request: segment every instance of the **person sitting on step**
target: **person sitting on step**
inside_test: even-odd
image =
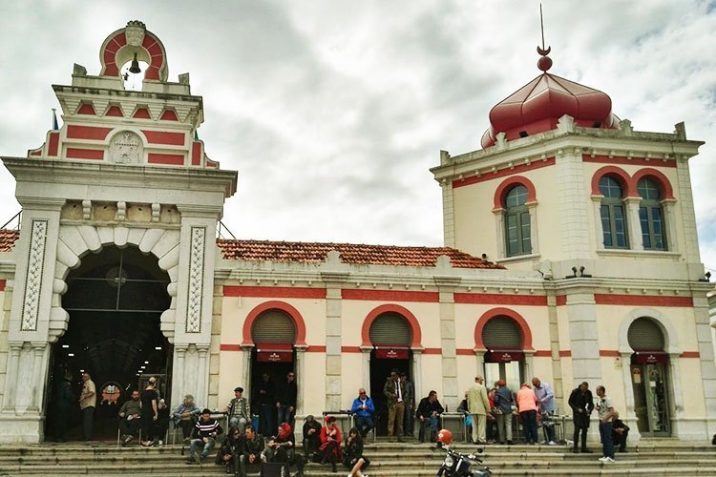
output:
[[[124,402],[119,411],[118,415],[120,419],[119,423],[122,445],[125,446],[138,435],[141,411],[140,394],[138,390],[134,390],[131,394],[131,398],[125,402]]]
[[[321,444],[318,450],[322,453],[321,460],[321,464],[331,463],[333,472],[337,471],[336,463],[342,459],[341,443],[342,441],[341,431],[336,424],[336,418],[333,416],[326,416],[325,420],[326,424],[321,430],[320,434]]]
[[[419,442],[425,442],[425,435],[426,429],[430,430],[429,442],[435,442],[440,423],[440,416],[444,411],[444,409],[437,399],[437,391],[431,390],[427,397],[421,399],[416,412],[416,418],[420,421]]]
[[[181,428],[184,441],[188,443],[192,432],[198,418],[202,410],[194,403],[193,395],[187,394],[184,398],[183,402],[176,409],[172,415],[175,425]]]
[[[226,474],[233,474],[239,471],[239,467],[238,463],[242,445],[243,434],[238,427],[231,427],[223,444],[219,451],[217,458],[217,465],[224,465]]]
[[[317,451],[321,444],[320,435],[322,425],[315,419],[313,415],[308,415],[303,426],[303,441],[304,455],[308,458],[313,452]]]
[[[285,472],[288,472],[291,466],[295,465],[298,471],[296,476],[303,476],[303,470],[305,465],[305,461],[302,455],[297,454],[295,450],[295,437],[291,425],[287,422],[283,422],[279,426],[277,435],[269,438],[262,454],[262,460],[266,462],[273,462],[286,464]]]
[[[618,452],[627,452],[626,445],[627,447],[627,440],[630,427],[624,423],[619,417],[619,413],[616,411],[614,411],[612,423],[612,431],[613,445],[618,447]]]
[[[263,436],[254,431],[253,424],[247,424],[244,433],[244,437],[242,441],[241,452],[239,457],[240,477],[246,477],[247,473],[246,469],[247,465],[260,465],[262,462],[262,454],[265,444]]]
[[[187,461],[188,464],[198,463],[206,459],[208,455],[214,448],[217,437],[223,430],[217,421],[211,417],[211,411],[208,409],[204,409],[193,431],[190,447],[190,456]]]
[[[350,430],[345,441],[345,447],[343,461],[344,466],[350,470],[347,477],[368,477],[368,475],[361,472],[369,466],[370,462],[363,454],[363,439],[358,429],[355,427]]]

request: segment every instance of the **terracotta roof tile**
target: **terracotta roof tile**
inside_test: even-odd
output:
[[[455,249],[446,247],[414,247],[335,243],[321,243],[245,240],[217,240],[217,245],[222,251],[224,259],[230,260],[318,263],[324,261],[329,251],[335,250],[340,253],[342,261],[349,264],[360,265],[364,264],[427,267],[435,266],[437,258],[442,255],[449,256],[454,268],[504,269],[504,267],[481,259]]]
[[[19,237],[20,232],[17,230],[0,229],[0,252],[9,252],[14,248],[15,244]]]

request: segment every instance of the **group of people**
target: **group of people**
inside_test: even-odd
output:
[[[120,434],[120,441],[124,447],[136,438],[140,428],[142,435],[141,445],[145,447],[164,444],[164,437],[169,426],[170,416],[170,411],[164,400],[159,394],[157,378],[150,376],[145,387],[142,391],[136,390],[132,391],[129,399],[122,404],[118,413]]]

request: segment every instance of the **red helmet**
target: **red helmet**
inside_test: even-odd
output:
[[[444,445],[448,445],[452,444],[453,440],[453,435],[451,431],[447,429],[441,429],[438,433],[437,437],[437,441],[443,444]]]

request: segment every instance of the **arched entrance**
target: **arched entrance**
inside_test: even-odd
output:
[[[628,331],[628,343],[634,352],[631,357],[630,371],[634,397],[634,410],[637,417],[639,433],[643,436],[661,437],[671,435],[671,418],[668,387],[669,354],[665,352],[665,338],[661,328],[655,320],[645,317],[641,317],[632,322]]]
[[[296,359],[294,347],[297,331],[293,318],[285,310],[275,309],[269,309],[259,314],[252,325],[251,332],[252,341],[255,345],[252,351],[251,370],[251,397],[252,409],[260,414],[259,431],[265,435],[269,436],[276,432],[277,422],[277,397],[287,380],[287,376],[291,373],[295,377],[295,368],[294,364]]]
[[[369,333],[370,342],[373,347],[370,359],[370,395],[374,402],[376,410],[376,431],[378,435],[387,435],[387,418],[388,414],[386,398],[383,391],[386,380],[392,370],[407,373],[408,379],[413,380],[411,374],[411,361],[412,355],[410,348],[413,338],[412,330],[408,321],[403,315],[397,312],[388,311],[378,315],[370,324]],[[409,429],[405,429],[406,436],[412,433]]]
[[[62,306],[70,315],[68,329],[53,347],[48,388],[46,436],[57,437],[65,423],[61,414],[66,411],[59,392],[65,384],[66,376],[71,379],[73,399],[66,425],[65,439],[81,439],[80,420],[76,403],[81,386],[80,375],[85,371],[90,373],[97,389],[97,403],[94,420],[94,439],[112,438],[116,437],[117,411],[133,389],[143,388],[150,375],[159,377],[159,394],[169,402],[171,379],[172,347],[160,330],[160,315],[171,304],[167,289],[170,279],[167,273],[160,269],[155,256],[142,253],[136,246],[119,247],[106,247],[96,255],[89,254],[83,257],[80,265],[69,273],[66,279],[67,291],[62,298]]]
[[[494,382],[500,379],[505,380],[509,388],[515,391],[519,389],[524,380],[524,364],[525,360],[524,347],[524,341],[520,327],[510,316],[497,315],[491,318],[484,324],[481,334],[483,345],[487,350],[484,356],[485,370],[485,381],[490,388]]]

